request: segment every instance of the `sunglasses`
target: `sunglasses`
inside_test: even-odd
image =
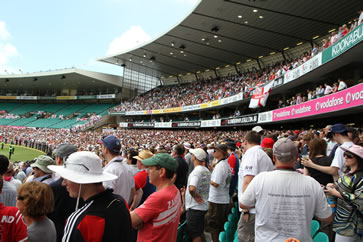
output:
[[[344,157],[346,157],[350,159],[352,159],[354,156],[353,155],[348,153],[344,153]]]

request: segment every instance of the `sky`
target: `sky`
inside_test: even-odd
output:
[[[96,61],[96,59],[125,51],[156,38],[165,33],[185,18],[195,7],[199,0],[62,0],[58,1],[40,0],[4,0],[1,4],[0,27],[0,75],[30,73],[75,67],[88,70],[113,74],[122,75],[121,68],[117,66]]]

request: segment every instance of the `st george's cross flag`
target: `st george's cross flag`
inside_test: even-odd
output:
[[[270,92],[273,86],[274,82],[275,81],[272,81],[264,85],[257,85],[254,91],[250,101],[249,108],[254,108],[263,107],[265,106]]]

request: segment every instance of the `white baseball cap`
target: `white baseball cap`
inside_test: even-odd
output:
[[[58,174],[65,179],[75,183],[82,184],[86,184],[97,183],[105,181],[113,180],[117,178],[117,176],[107,172],[103,171],[102,166],[102,161],[97,155],[92,152],[86,151],[79,151],[81,152],[76,152],[70,155],[66,161],[63,166],[49,165],[48,168]]]
[[[189,152],[194,155],[197,159],[197,160],[201,161],[205,161],[205,160],[207,156],[206,152],[202,149],[200,148],[196,148],[198,149],[190,149]]]
[[[257,132],[258,133],[264,130],[261,126],[256,126],[251,130]]]
[[[191,150],[191,144],[187,142],[186,142],[182,145],[184,145],[184,148],[189,150],[190,148]]]

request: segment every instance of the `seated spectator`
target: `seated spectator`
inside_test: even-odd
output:
[[[28,239],[29,242],[38,242],[42,241],[47,242],[56,242],[56,232],[54,224],[51,220],[47,218],[46,214],[50,213],[53,209],[54,203],[54,199],[52,191],[48,185],[41,182],[37,182],[33,181],[33,182],[24,183],[18,190],[18,195],[17,199],[16,206],[20,211],[24,217],[24,220],[27,227]]]

